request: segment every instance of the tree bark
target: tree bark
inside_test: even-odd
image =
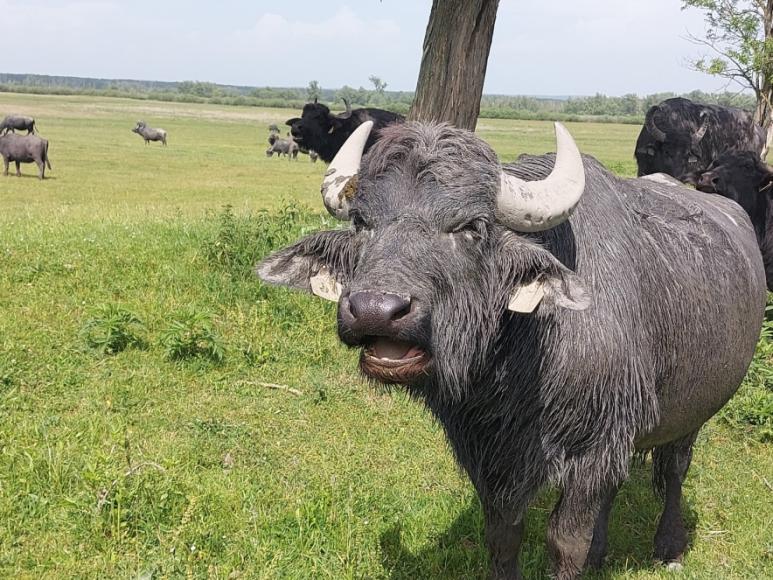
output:
[[[755,120],[764,130],[766,134],[766,143],[761,154],[762,161],[766,161],[769,149],[773,140],[773,62],[767,61],[761,67],[757,97],[757,106],[755,112]],[[773,0],[765,0],[758,3],[762,10],[765,43],[773,42]]]
[[[408,116],[409,120],[447,122],[461,128],[474,130],[480,110],[480,104],[499,0],[434,0],[425,36],[421,66],[414,100]]]

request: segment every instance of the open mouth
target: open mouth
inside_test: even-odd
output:
[[[360,366],[363,373],[367,376],[385,383],[396,383],[400,384],[412,382],[421,377],[429,374],[429,369],[432,358],[424,349],[413,343],[382,337],[372,337],[363,348],[360,360]]]

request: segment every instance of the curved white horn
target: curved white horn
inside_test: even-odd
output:
[[[358,173],[364,148],[373,126],[373,121],[365,121],[349,137],[334,158],[325,174],[321,187],[321,191],[326,208],[336,218],[342,220],[349,220],[349,206],[348,200],[356,191],[356,177]]]
[[[563,222],[569,217],[581,198],[585,185],[585,174],[580,153],[573,139],[566,128],[560,123],[555,123],[557,150],[554,169],[543,181],[526,181],[507,174],[503,169],[501,173],[501,186],[497,204],[497,219],[504,225],[513,230],[523,232],[534,232],[549,229]]]

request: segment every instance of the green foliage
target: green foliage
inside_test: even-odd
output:
[[[285,201],[277,212],[260,211],[255,214],[236,216],[231,205],[225,205],[216,219],[216,226],[213,237],[204,241],[201,251],[211,265],[222,268],[236,278],[247,279],[257,283],[254,274],[254,267],[259,260],[273,250],[287,244],[313,229],[319,229],[335,226],[331,219],[316,216],[293,201]]]
[[[81,335],[89,347],[103,354],[116,354],[131,346],[141,347],[145,345],[143,336],[147,330],[142,320],[134,313],[119,305],[110,303],[100,305],[92,309],[90,317],[81,329]]]
[[[322,91],[321,87],[318,81],[312,79],[309,83],[306,90],[306,95],[309,102],[315,101],[321,97]]]
[[[225,357],[225,345],[216,331],[214,324],[214,315],[204,311],[198,311],[190,307],[174,314],[171,322],[160,336],[160,342],[164,349],[166,357],[171,360],[182,360],[198,358],[218,363],[222,363]]]
[[[764,442],[773,442],[773,321],[766,319],[756,351],[745,380],[740,390],[722,410],[721,414],[722,418],[734,427],[747,430],[751,435]],[[773,306],[769,306],[768,310],[773,310]]]

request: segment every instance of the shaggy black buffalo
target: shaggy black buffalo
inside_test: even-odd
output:
[[[765,132],[754,122],[752,113],[739,109],[715,105],[698,104],[684,98],[672,98],[650,108],[645,116],[645,123],[636,142],[635,154],[639,176],[662,172],[681,180],[688,174],[705,170],[717,158],[727,151],[749,151],[760,155],[765,143]]]
[[[373,121],[374,129],[365,146],[366,151],[376,140],[380,129],[392,123],[404,121],[404,117],[392,112],[375,108],[360,108],[352,110],[348,101],[344,100],[346,108],[345,113],[333,114],[327,106],[319,103],[315,99],[314,103],[308,103],[303,107],[302,118],[293,118],[285,121],[291,128],[291,134],[302,150],[314,150],[323,161],[327,163],[331,162],[344,143],[356,128],[366,121]]]
[[[4,118],[0,125],[0,134],[6,134],[9,132],[15,132],[15,130],[26,130],[28,134],[35,134],[35,120],[30,117],[14,115],[9,115]]]
[[[49,142],[35,135],[17,135],[14,133],[0,136],[0,155],[2,155],[4,164],[4,176],[8,175],[10,162],[15,162],[17,176],[21,176],[20,163],[30,163],[34,162],[38,167],[40,180],[44,179],[46,166],[51,170],[51,165],[48,156],[48,150]]]
[[[750,218],[755,231],[764,262],[768,289],[773,291],[773,214],[771,214],[771,191],[773,187],[773,169],[759,159],[755,153],[745,152],[725,153],[714,161],[706,171],[694,175],[689,179],[700,191],[719,194],[736,202],[746,211]]]
[[[321,189],[329,212],[352,223],[350,228],[314,233],[266,258],[256,270],[265,282],[306,290],[338,302],[338,334],[346,345],[360,350],[360,369],[368,378],[405,387],[415,398],[423,400],[445,430],[456,458],[471,479],[481,499],[494,578],[520,578],[518,560],[526,508],[541,487],[555,484],[562,494],[548,522],[548,545],[557,579],[577,578],[584,566],[600,566],[606,552],[607,522],[614,498],[636,453],[653,450],[655,486],[666,498],[655,539],[655,555],[665,561],[679,561],[688,543],[679,502],[697,431],[736,391],[753,356],[766,301],[764,271],[752,226],[738,204],[685,187],[617,177],[591,157],[582,157],[567,130],[557,124],[557,155],[523,156],[514,164],[501,166],[491,148],[471,132],[435,124],[408,123],[388,126],[366,156],[360,157],[372,123],[358,128],[329,167]]]
[[[150,141],[157,141],[162,142],[163,146],[167,146],[167,133],[164,129],[148,127],[144,121],[138,121],[136,127],[131,131],[143,137],[146,145],[148,145]]]

